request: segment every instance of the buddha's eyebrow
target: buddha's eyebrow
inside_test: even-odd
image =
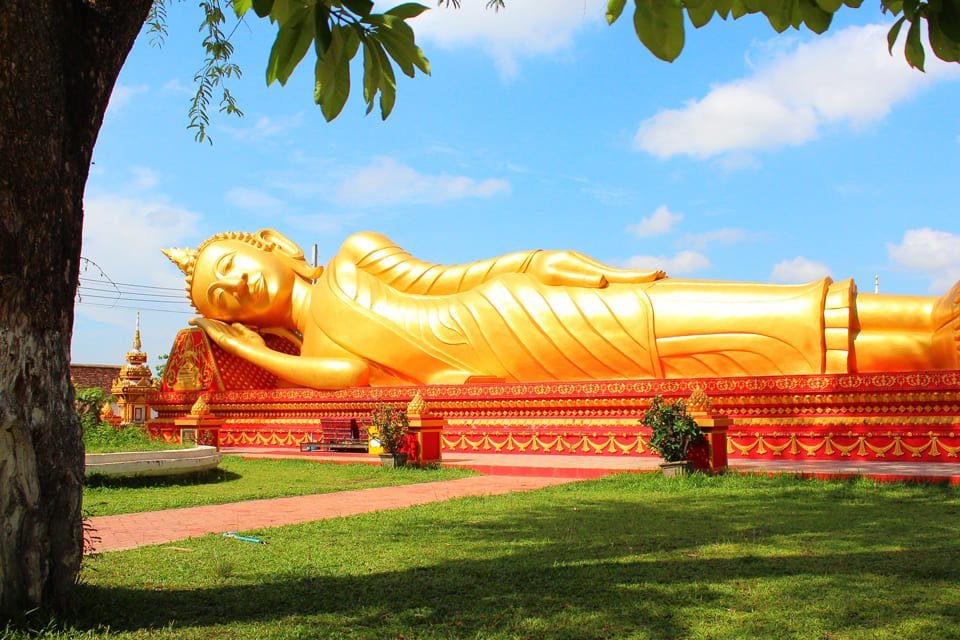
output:
[[[215,270],[217,275],[222,276],[226,275],[232,267],[234,257],[237,253],[232,251],[225,254],[218,259],[215,264]]]

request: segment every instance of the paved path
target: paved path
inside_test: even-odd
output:
[[[279,526],[441,501],[464,496],[491,495],[530,490],[575,481],[570,477],[500,476],[477,476],[455,480],[340,492],[316,495],[281,498],[90,518],[93,536],[101,538],[94,546],[96,552],[115,551],[147,545],[164,543],[207,534]]]

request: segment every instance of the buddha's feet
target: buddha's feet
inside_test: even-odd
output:
[[[932,344],[933,348],[933,358],[937,369],[960,369],[960,281],[949,292],[939,299],[933,310],[933,325],[934,331]]]

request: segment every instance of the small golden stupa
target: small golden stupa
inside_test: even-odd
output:
[[[148,356],[142,349],[140,331],[140,315],[138,311],[136,322],[136,328],[132,348],[126,355],[126,362],[121,368],[117,378],[112,382],[111,393],[115,398],[122,424],[134,423],[143,424],[150,418],[150,398],[159,388],[159,381],[153,378],[150,368],[146,363]]]

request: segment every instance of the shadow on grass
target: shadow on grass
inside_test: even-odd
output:
[[[917,629],[943,638],[944,624],[960,625],[954,601],[935,597],[960,579],[956,492],[906,489],[871,496],[850,484],[838,483],[829,487],[769,481],[754,490],[735,493],[711,490],[711,483],[672,496],[669,489],[640,501],[578,492],[576,484],[559,488],[545,504],[527,496],[512,496],[499,503],[479,501],[468,509],[419,508],[396,520],[352,518],[307,525],[289,537],[275,535],[276,546],[248,548],[254,563],[210,583],[211,567],[179,555],[208,584],[195,588],[165,588],[145,576],[143,588],[82,586],[82,624],[128,630],[232,624],[278,624],[287,617],[315,627],[317,636],[398,637],[484,637],[492,634],[550,639],[637,636],[682,638],[694,635],[697,621],[716,618],[719,625],[736,624],[742,637],[810,637],[824,631],[853,633],[901,623],[904,616],[915,618]],[[346,572],[328,561],[349,544],[367,549]],[[906,609],[898,609],[894,601],[907,598]]]
[[[224,483],[235,481],[240,479],[243,475],[219,468],[197,473],[180,474],[169,476],[151,476],[115,477],[99,474],[89,476],[83,481],[86,488],[155,488],[191,486]]]

